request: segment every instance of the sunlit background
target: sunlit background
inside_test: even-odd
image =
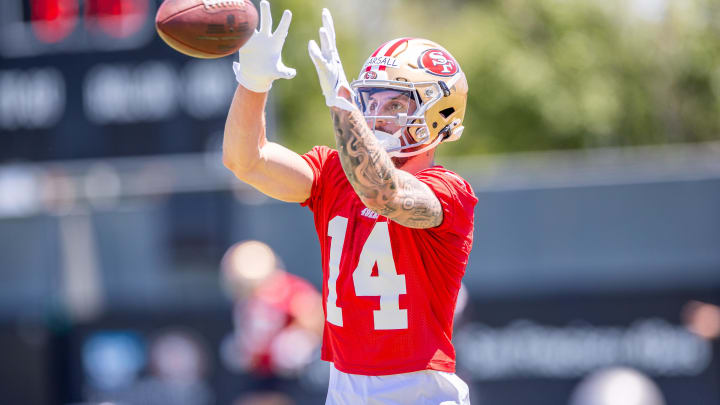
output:
[[[350,78],[380,43],[401,36],[424,36],[444,45],[458,60],[471,85],[462,140],[440,147],[439,162],[469,179],[477,194],[475,241],[455,328],[459,375],[469,382],[474,405],[717,405],[720,401],[720,11],[719,0],[273,0],[275,18],[287,7],[295,14],[282,57],[299,72],[294,80],[274,83],[268,108],[268,136],[302,154],[315,144],[334,145],[333,131],[306,45],[318,33],[321,7],[329,7],[335,18],[341,57]],[[328,372],[317,352],[317,315],[322,278],[319,248],[310,212],[298,205],[271,201],[240,183],[222,166],[220,152],[225,118],[235,86],[230,57],[214,60],[191,59],[166,46],[155,33],[154,15],[161,0],[1,0],[0,9],[0,404],[167,404],[296,405],[324,403]],[[251,238],[268,244],[278,256],[260,249],[231,260],[231,245]]]

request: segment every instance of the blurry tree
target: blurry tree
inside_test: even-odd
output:
[[[716,0],[489,0],[482,1],[374,0],[274,0],[273,12],[277,19],[284,8],[290,8],[295,15],[283,56],[287,64],[298,69],[298,78],[289,82],[276,83],[271,96],[277,107],[279,136],[291,147],[301,152],[316,144],[334,144],[329,116],[307,50],[307,40],[317,37],[321,7],[329,7],[335,17],[339,48],[348,77],[353,78],[366,57],[382,42],[399,36],[416,36],[430,38],[442,44],[454,54],[467,74],[470,86],[465,135],[461,142],[447,145],[440,149],[450,154],[581,148],[720,140],[720,3]]]

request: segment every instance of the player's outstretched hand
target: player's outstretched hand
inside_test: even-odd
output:
[[[250,90],[256,92],[265,92],[269,91],[274,80],[281,78],[288,79],[295,77],[296,71],[284,65],[281,59],[281,52],[288,33],[290,23],[293,15],[289,10],[285,10],[275,32],[272,32],[272,17],[270,11],[270,3],[266,0],[262,0],[260,4],[260,17],[259,28],[239,51],[239,62],[234,62],[233,67],[238,83]]]
[[[352,111],[357,108],[347,97],[353,98],[354,94],[346,78],[340,59],[336,44],[336,39],[333,20],[329,10],[325,8],[322,13],[323,26],[319,30],[319,35],[321,44],[320,48],[314,40],[309,41],[308,49],[311,58],[316,68],[323,93],[326,99],[326,105],[330,107],[337,107],[348,111]]]

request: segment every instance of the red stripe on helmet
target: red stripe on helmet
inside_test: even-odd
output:
[[[389,41],[385,43],[384,43],[379,47],[375,50],[375,51],[371,56],[371,58],[377,56],[377,55],[383,47],[385,47],[389,42]],[[366,71],[370,71],[372,67],[373,66],[369,66],[364,70]]]
[[[406,38],[402,38],[400,39],[391,46],[385,54],[384,56],[391,56],[394,51],[402,44],[414,38],[406,37]],[[385,67],[384,65],[379,67],[379,70],[386,70],[386,65]]]

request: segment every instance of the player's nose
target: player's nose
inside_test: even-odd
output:
[[[394,126],[389,123],[388,121],[384,120],[378,119],[375,124],[375,128],[374,129],[382,131],[388,133],[393,133],[394,131]]]

